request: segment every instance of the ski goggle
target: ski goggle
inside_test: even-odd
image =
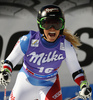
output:
[[[59,30],[63,29],[64,27],[64,20],[61,18],[49,18],[43,17],[45,18],[41,18],[40,21],[41,22],[37,21],[37,22],[39,25],[41,29],[46,29],[47,30],[53,27],[54,29]]]

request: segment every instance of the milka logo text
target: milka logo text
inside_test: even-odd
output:
[[[54,61],[60,60],[64,58],[63,55],[64,54],[60,54],[58,55],[56,51],[52,52],[49,52],[49,54],[42,53],[40,54],[36,54],[36,52],[33,52],[28,55],[27,56],[27,57],[30,56],[32,57],[29,59],[29,62],[32,62],[33,60],[33,63],[37,63],[37,65],[41,65],[41,63],[44,63]]]

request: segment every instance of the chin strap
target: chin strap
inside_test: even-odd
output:
[[[43,38],[47,38],[46,39],[48,38],[44,35],[46,34],[41,34],[42,39]]]

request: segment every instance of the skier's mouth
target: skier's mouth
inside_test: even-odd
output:
[[[48,33],[50,37],[53,37],[57,34],[54,32],[50,32]]]

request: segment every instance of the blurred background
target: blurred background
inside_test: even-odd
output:
[[[93,74],[93,0],[0,0],[0,62],[3,58],[4,59],[9,55],[18,39],[25,34],[26,34],[31,30],[33,30],[38,31],[37,22],[37,14],[40,8],[48,4],[53,4],[57,5],[64,11],[66,23],[65,24],[65,28],[67,28],[73,34],[77,34],[82,44],[79,48],[80,49],[76,50],[78,60],[81,66],[84,70],[86,74],[88,80],[93,90],[93,78],[92,80]],[[65,62],[66,61],[64,61],[61,66],[59,71],[61,88],[62,88],[63,98],[63,100],[67,100],[67,99],[72,97],[78,94],[79,89],[80,90],[76,83],[74,82]],[[19,71],[22,65],[22,61],[24,60],[21,60],[14,70],[12,74],[12,78],[11,82],[7,87],[7,100],[14,85],[16,78],[17,74]],[[4,87],[2,86],[0,86],[0,100],[3,100],[4,94]],[[93,94],[92,97],[86,100],[93,100]],[[75,99],[78,100],[82,100],[80,99]]]

